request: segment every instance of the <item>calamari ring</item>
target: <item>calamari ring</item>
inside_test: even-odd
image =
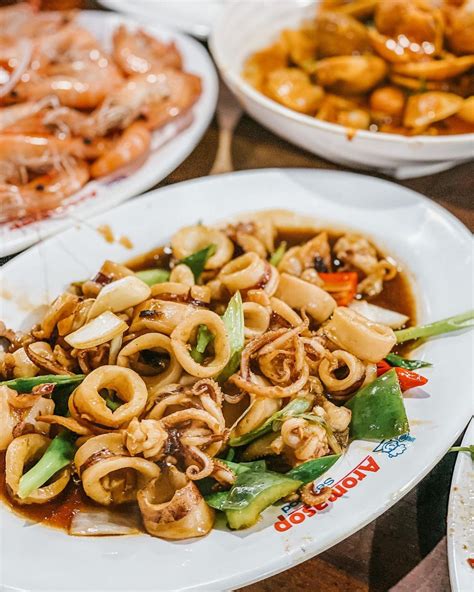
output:
[[[195,484],[173,468],[170,468],[167,473],[149,483],[146,488],[138,492],[137,499],[146,530],[151,535],[167,539],[183,539],[206,535],[212,529],[214,522],[214,510],[207,505]]]
[[[231,293],[241,290],[251,289],[259,285],[262,279],[266,277],[268,263],[253,252],[249,252],[232,260],[223,267],[219,275],[221,281]]]
[[[82,483],[85,493],[96,502],[102,505],[125,503],[135,500],[138,490],[142,489],[151,480],[159,476],[160,468],[155,463],[139,457],[119,456],[113,456],[98,461],[84,470],[81,476]],[[117,472],[122,470],[122,474]],[[130,481],[132,475],[132,484]]]
[[[244,335],[247,340],[263,334],[268,329],[270,322],[270,313],[267,308],[255,302],[246,302],[243,304],[244,322]]]
[[[14,498],[16,503],[21,504],[41,504],[49,502],[60,494],[64,489],[68,483],[70,478],[70,470],[67,466],[59,472],[54,481],[33,491],[28,497],[21,499],[18,495],[19,483],[26,465],[41,458],[51,441],[48,437],[38,434],[27,434],[16,438],[10,443],[7,449],[5,461],[6,463],[5,473],[6,483]]]
[[[130,328],[130,332],[135,333],[141,332],[145,330],[170,335],[177,325],[187,317],[196,311],[196,307],[189,304],[185,304],[178,302],[160,300],[158,295],[157,299],[153,299],[149,300],[135,308],[135,314]],[[190,288],[186,287],[186,294]]]
[[[366,369],[363,363],[349,352],[341,350],[336,350],[331,353],[331,358],[323,358],[319,365],[319,377],[330,393],[337,396],[345,396],[354,390],[359,387],[365,377]],[[347,376],[339,380],[334,374],[334,371],[341,366],[346,366],[348,371]]]
[[[223,370],[230,358],[230,347],[224,323],[216,313],[206,310],[198,310],[191,315],[183,320],[174,330],[171,335],[171,341],[174,353],[181,366],[191,375],[200,378],[209,378],[214,376]],[[213,344],[215,353],[215,357],[209,364],[205,365],[200,364],[194,361],[190,354],[188,342],[191,337],[197,330],[200,325],[206,325],[209,330],[214,336]]]
[[[125,447],[124,440],[124,436],[123,432],[111,432],[109,433],[103,434],[90,438],[80,446],[76,452],[74,459],[74,464],[79,474],[81,474],[83,467],[86,468],[85,464],[93,457],[97,457],[98,453],[103,452],[105,456],[122,456],[128,454]]]
[[[170,338],[160,333],[148,333],[138,337],[126,345],[120,352],[117,359],[117,365],[123,367],[131,367],[141,375],[147,387],[152,393],[159,388],[178,381],[182,373],[182,368],[175,356],[172,346]],[[150,350],[156,352],[166,352],[169,356],[169,362],[167,368],[159,374],[150,375],[150,365],[139,361],[139,352],[144,350]]]
[[[203,249],[212,244],[216,246],[216,252],[206,262],[205,269],[210,270],[219,268],[226,264],[232,257],[234,249],[233,243],[224,233],[216,229],[210,228],[203,225],[196,225],[181,228],[172,238],[171,243],[173,254],[177,259],[183,259],[198,251]]]
[[[274,313],[280,317],[289,324],[294,327],[298,326],[302,324],[302,319],[287,303],[280,299],[273,296],[270,300],[272,311]]]
[[[192,271],[189,266],[183,264],[179,264],[171,270],[170,278],[170,282],[174,282],[182,284],[190,287],[195,285],[195,279]]]
[[[142,378],[131,369],[118,366],[110,366],[106,365],[93,370],[76,389],[69,400],[69,410],[72,416],[77,419],[83,419],[112,428],[119,428],[127,425],[133,417],[140,415],[144,409],[148,398],[147,388]],[[103,389],[114,389],[118,397],[125,403],[113,411],[108,408],[105,401],[99,393]]]

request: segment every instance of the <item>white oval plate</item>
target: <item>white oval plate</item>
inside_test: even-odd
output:
[[[460,452],[457,458],[452,480],[448,509],[447,534],[448,562],[452,592],[466,592],[474,589],[474,570],[468,563],[468,558],[474,559],[474,519],[473,515],[474,501],[474,464],[468,453]],[[474,444],[474,419],[470,422],[463,439],[462,446],[468,446]]]
[[[67,199],[67,206],[44,220],[29,223],[17,222],[0,224],[0,256],[16,253],[46,237],[63,229],[84,218],[110,209],[121,202],[150,188],[170,174],[191,152],[196,146],[207,128],[214,113],[217,100],[218,84],[215,69],[208,54],[201,44],[189,37],[158,25],[144,28],[149,32],[164,40],[175,40],[182,55],[185,69],[201,77],[203,85],[201,96],[188,115],[179,121],[171,123],[153,133],[153,150],[146,162],[139,168],[126,176],[118,178],[114,181],[98,180],[87,183],[79,192]],[[77,22],[92,32],[106,48],[110,47],[113,31],[122,23],[132,29],[137,26],[137,22],[117,14],[94,11],[80,11]]]
[[[465,332],[430,341],[415,353],[434,363],[427,389],[414,391],[405,400],[412,428],[411,436],[383,442],[353,442],[344,458],[323,477],[326,483],[333,484],[339,498],[320,512],[286,506],[270,508],[255,528],[233,533],[220,526],[203,539],[176,543],[145,536],[91,539],[69,537],[64,533],[38,525],[26,526],[21,519],[2,508],[0,545],[1,575],[6,586],[16,590],[141,590],[220,590],[236,588],[293,566],[334,545],[373,520],[409,491],[437,462],[465,426],[471,414],[469,395],[472,383],[471,335]],[[245,211],[269,208],[286,208],[318,218],[322,225],[350,227],[373,236],[374,240],[412,271],[418,296],[420,321],[435,320],[468,310],[472,305],[472,238],[466,228],[449,213],[418,194],[385,181],[347,173],[290,169],[244,172],[191,181],[160,189],[72,228],[32,248],[1,268],[3,280],[2,318],[14,328],[28,328],[34,320],[33,309],[47,303],[70,282],[94,274],[105,258],[122,261],[168,240],[176,229],[203,220],[209,224]],[[108,223],[116,236],[126,235],[135,246],[129,252],[118,243],[107,244],[95,228]]]
[[[223,4],[230,0],[99,0],[100,4],[112,10],[132,15],[142,22],[161,23],[193,35],[201,39],[206,39],[209,34],[213,24],[223,8]]]

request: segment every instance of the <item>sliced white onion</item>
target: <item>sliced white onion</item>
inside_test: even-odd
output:
[[[104,286],[99,293],[88,314],[88,318],[91,319],[96,317],[105,311],[120,312],[137,305],[149,298],[151,293],[151,288],[144,282],[136,276],[130,275]]]
[[[141,532],[139,527],[140,521],[140,515],[138,511],[133,509],[126,513],[114,511],[109,509],[101,508],[90,508],[81,510],[73,516],[69,529],[69,534],[76,536],[96,536],[127,535],[138,534]]]
[[[118,355],[122,347],[123,339],[123,335],[121,334],[111,340],[110,346],[108,364],[111,365],[115,365],[117,360]]]
[[[128,329],[128,325],[113,313],[109,311],[106,311],[82,327],[65,337],[65,341],[72,347],[78,349],[86,349],[94,347],[110,341],[119,335],[123,334]]]
[[[389,327],[393,329],[397,329],[405,325],[409,318],[408,316],[367,302],[362,300],[363,301],[354,301],[349,304],[349,308],[368,319],[372,321]]]

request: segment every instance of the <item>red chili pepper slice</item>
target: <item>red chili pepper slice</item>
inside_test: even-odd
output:
[[[324,273],[322,272],[317,275],[323,280],[324,284],[323,288],[333,296],[339,306],[347,306],[354,298],[357,292],[358,276],[357,272],[346,272]]]
[[[419,387],[424,385],[428,382],[427,378],[410,370],[399,367],[394,367],[399,381],[400,387],[402,392],[415,387]],[[380,376],[393,368],[384,360],[383,360],[377,364],[377,376]]]

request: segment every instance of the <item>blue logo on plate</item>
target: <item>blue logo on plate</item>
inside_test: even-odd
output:
[[[381,452],[387,454],[389,458],[394,458],[404,453],[407,449],[407,444],[414,441],[415,437],[409,435],[409,434],[405,434],[388,440],[383,440],[372,450],[375,452]]]

